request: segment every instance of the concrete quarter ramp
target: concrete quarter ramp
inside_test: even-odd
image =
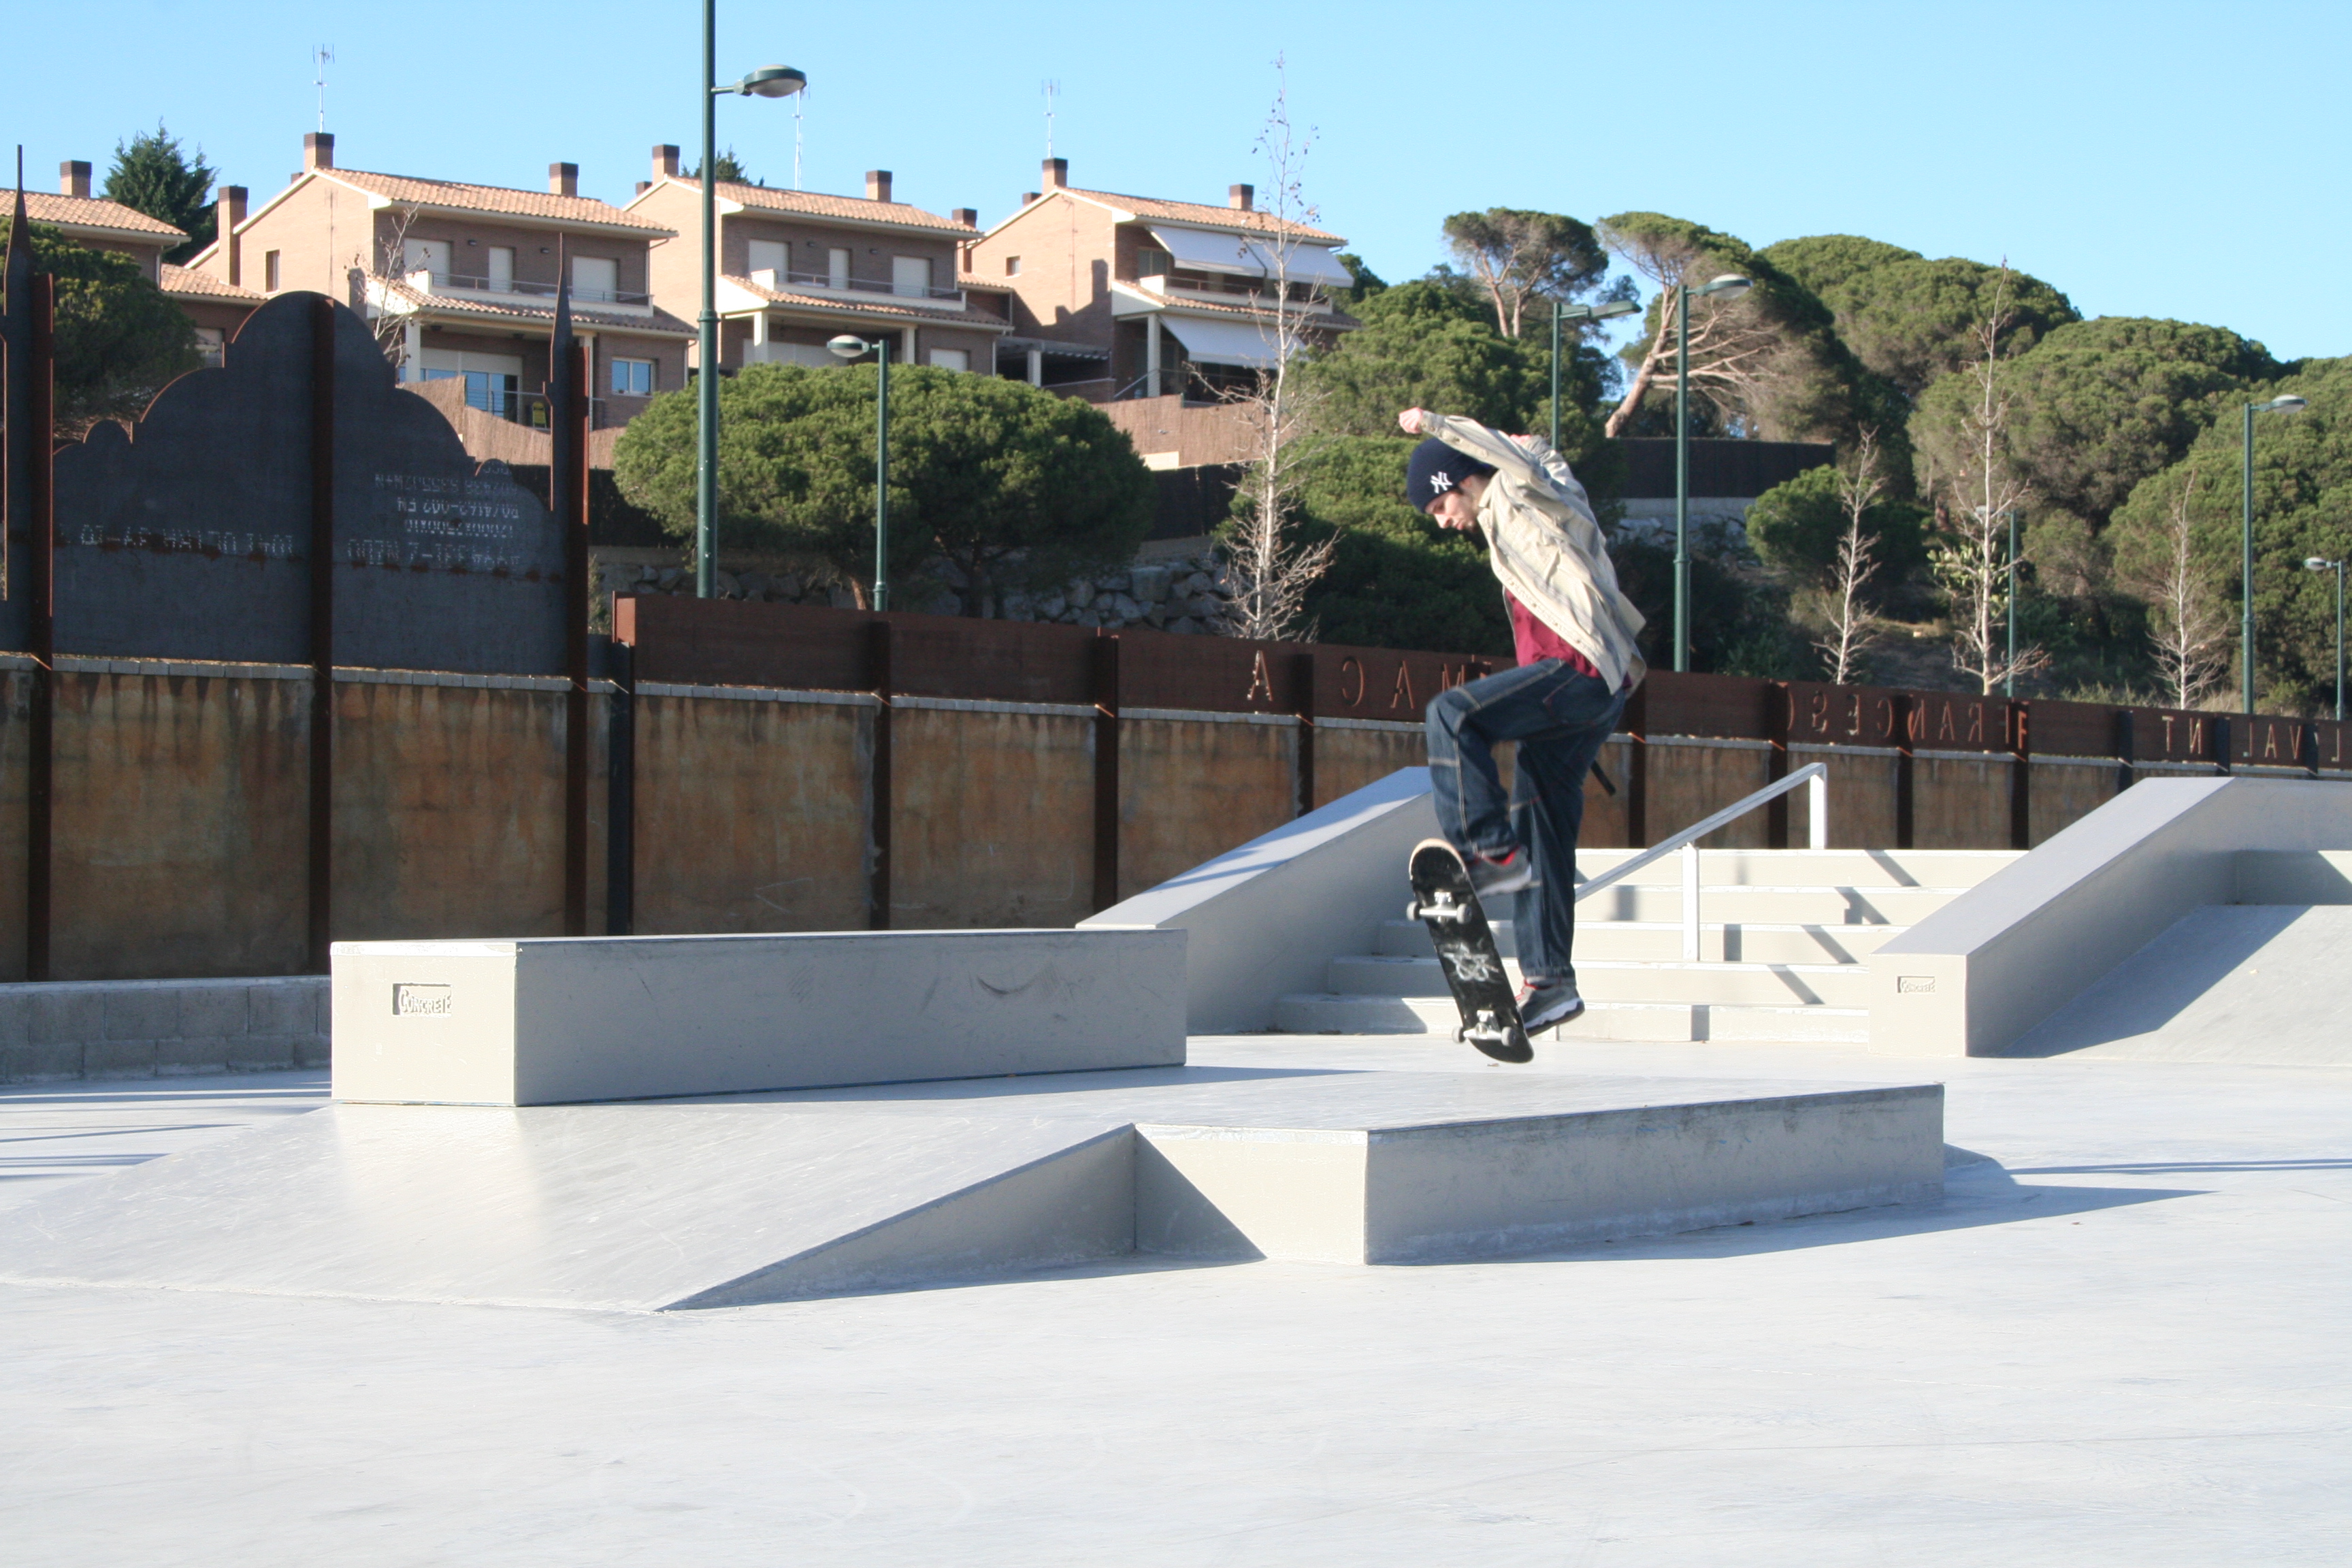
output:
[[[2352,973],[2352,905],[2210,905],[2185,916],[2001,1054],[2275,1065],[2352,1065],[2352,1018],[2342,1010],[2346,980]]]

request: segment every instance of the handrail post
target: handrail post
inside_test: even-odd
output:
[[[1826,772],[1814,774],[1808,782],[1809,813],[1809,847],[1816,851],[1829,848],[1829,792]]]
[[[1700,856],[1696,840],[1685,844],[1681,850],[1683,890],[1683,929],[1682,955],[1685,962],[1696,963],[1700,958]]]

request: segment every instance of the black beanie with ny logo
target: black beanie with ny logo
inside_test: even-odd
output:
[[[1428,437],[1420,442],[1412,452],[1408,465],[1408,495],[1411,505],[1424,511],[1441,496],[1456,487],[1465,478],[1491,476],[1496,468],[1466,456],[1437,437]]]

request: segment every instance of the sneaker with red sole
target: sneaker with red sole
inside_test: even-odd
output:
[[[1585,1004],[1572,981],[1530,982],[1522,984],[1517,999],[1523,1029],[1529,1034],[1574,1020],[1585,1010]]]
[[[1523,847],[1514,847],[1499,855],[1486,851],[1474,851],[1465,856],[1464,859],[1474,891],[1483,899],[1520,891],[1533,883],[1532,858]]]

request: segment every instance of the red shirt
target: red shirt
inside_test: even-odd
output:
[[[1515,652],[1518,665],[1524,667],[1546,658],[1557,658],[1577,671],[1599,679],[1599,671],[1591,660],[1559,636],[1553,629],[1530,614],[1519,601],[1506,592],[1507,605],[1514,636]]]

